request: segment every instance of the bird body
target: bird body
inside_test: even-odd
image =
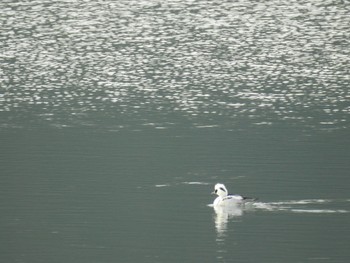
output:
[[[227,190],[224,184],[218,183],[214,186],[214,190],[213,194],[216,194],[218,197],[214,200],[213,204],[214,208],[216,206],[239,206],[245,203],[244,202],[244,201],[249,200],[254,201],[255,199],[244,197],[240,195],[229,195]]]

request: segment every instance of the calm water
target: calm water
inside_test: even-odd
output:
[[[350,182],[350,88],[350,5],[345,1],[204,1],[177,0],[169,1],[88,1],[51,1],[41,0],[25,2],[6,0],[0,2],[0,166],[0,262],[230,262],[349,262]],[[215,211],[210,205],[214,198],[210,194],[216,182],[223,182],[231,192],[260,198],[244,209],[229,212]]]

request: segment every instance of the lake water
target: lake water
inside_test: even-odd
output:
[[[52,1],[40,0],[24,2],[5,0],[0,3],[0,166],[0,262],[7,262],[250,262],[349,262],[350,182],[350,71],[350,5],[345,1],[276,1],[196,1],[186,0],[112,1]],[[215,210],[210,205],[215,197],[210,195],[216,182],[224,182],[230,192],[260,198],[244,208],[228,212]]]

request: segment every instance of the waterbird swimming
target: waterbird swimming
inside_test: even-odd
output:
[[[227,190],[224,184],[218,183],[214,186],[214,192],[212,192],[212,194],[216,194],[218,197],[214,200],[213,204],[214,208],[216,206],[227,206],[240,205],[244,204],[245,201],[254,201],[257,199],[248,197],[244,197],[240,195],[229,195]]]

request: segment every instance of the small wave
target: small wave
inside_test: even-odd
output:
[[[169,184],[157,184],[154,186],[159,188],[162,187],[168,187],[171,185]]]
[[[179,185],[183,184],[186,185],[209,185],[209,183],[196,181],[187,181],[183,182],[173,183],[155,184],[154,187],[160,188],[163,187],[167,187]]]
[[[256,209],[266,210],[271,211],[276,209],[276,206],[266,203],[256,202],[252,204],[252,207]]]
[[[347,213],[350,211],[346,210],[339,210],[323,209],[292,209],[289,211],[297,213]]]
[[[332,202],[332,200],[326,199],[305,199],[303,200],[294,200],[284,201],[276,202],[272,202],[269,204],[276,205],[296,205],[313,204],[328,203]]]
[[[182,184],[193,185],[209,185],[209,183],[203,182],[199,182],[194,181],[190,182],[182,182]]]
[[[255,202],[252,206],[254,210],[275,211],[281,211],[297,213],[349,213],[350,211],[345,209],[333,209],[329,206],[337,205],[343,201],[341,200],[319,199],[304,199],[302,200],[291,200],[265,203],[261,202]],[[327,205],[328,207],[319,207]]]

